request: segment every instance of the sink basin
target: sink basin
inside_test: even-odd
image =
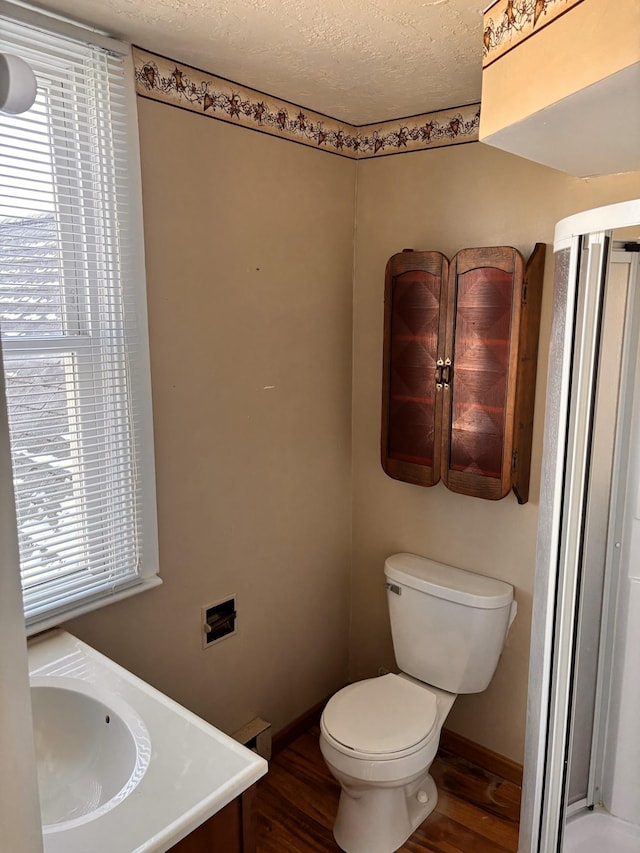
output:
[[[43,831],[43,853],[165,853],[254,784],[268,770],[266,761],[81,641],[58,628],[29,640],[29,666]]]
[[[140,717],[119,696],[103,695],[94,685],[86,686],[79,679],[31,677],[31,689],[34,732],[42,823],[44,831],[57,831],[95,818],[114,807],[137,786],[149,765],[150,743],[146,728]]]

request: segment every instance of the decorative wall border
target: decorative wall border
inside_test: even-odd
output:
[[[584,0],[497,0],[485,12],[483,18],[483,68],[485,68],[522,42],[539,31],[578,4]]]
[[[164,57],[133,47],[136,91],[139,96],[162,102],[200,114],[352,159],[362,159],[471,142],[478,140],[480,104],[473,104],[370,125],[354,126]]]
[[[404,119],[398,119],[378,124],[371,124],[354,128],[358,147],[358,159],[369,159],[373,157],[441,147],[477,141],[479,137],[480,104],[478,103],[419,115]]]

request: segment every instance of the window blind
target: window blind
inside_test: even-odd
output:
[[[146,317],[136,161],[132,163],[131,100],[126,74],[127,55],[8,18],[0,18],[0,51],[18,55],[30,64],[37,76],[38,94],[32,110],[18,116],[0,115],[0,319],[13,464],[25,616],[29,625],[66,614],[96,600],[116,595],[157,571]]]

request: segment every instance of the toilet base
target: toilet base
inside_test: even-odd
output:
[[[428,772],[404,786],[394,787],[379,786],[369,787],[354,779],[341,778],[342,789],[333,832],[338,846],[346,853],[394,853],[429,815],[437,805],[437,791],[435,782]]]

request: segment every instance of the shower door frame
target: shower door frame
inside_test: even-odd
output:
[[[582,212],[557,223],[553,252],[570,251],[566,277],[556,275],[549,362],[532,625],[524,772],[519,844],[519,853],[558,853],[561,849],[566,803],[567,772],[579,581],[578,572],[587,485],[602,307],[608,264],[608,252],[612,230],[640,224],[640,199]]]

